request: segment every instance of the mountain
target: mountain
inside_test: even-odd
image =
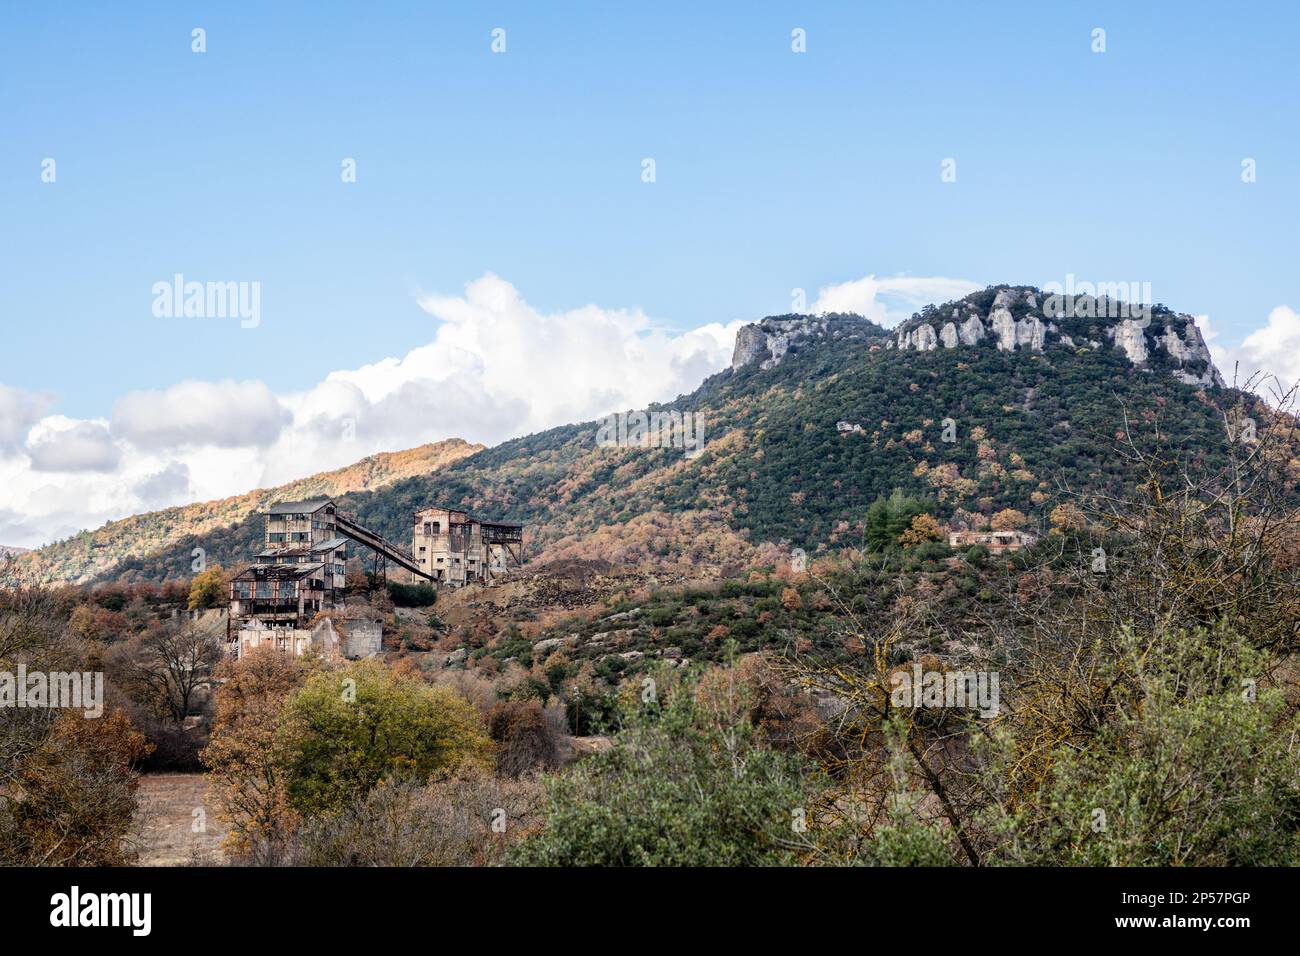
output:
[[[748,567],[777,563],[794,547],[809,553],[862,543],[869,506],[896,489],[930,501],[936,518],[954,525],[981,525],[997,511],[1014,507],[1041,526],[1064,488],[1118,489],[1133,479],[1113,447],[1126,428],[1144,443],[1156,434],[1193,469],[1223,462],[1228,439],[1223,416],[1235,410],[1261,419],[1274,413],[1253,394],[1224,387],[1191,317],[1159,306],[1126,314],[1107,299],[1066,302],[1027,286],[996,286],[940,306],[929,306],[891,332],[855,315],[769,317],[740,329],[731,367],[709,378],[696,391],[647,412],[697,415],[704,432],[702,453],[600,440],[629,433],[600,421],[572,424],[512,440],[373,488],[337,491],[342,509],[392,541],[407,541],[411,512],[432,504],[465,508],[478,516],[527,524],[526,552],[536,564],[595,561],[609,567],[644,570],[649,581],[733,575]],[[261,533],[250,503],[238,514],[194,516],[188,529],[174,529],[156,515],[127,520],[172,532],[169,548],[140,533],[119,547],[124,559],[73,565],[83,581],[92,565],[105,578],[159,580],[188,574],[190,548],[199,546],[227,566],[247,561]],[[35,559],[51,569],[60,565],[46,548]]]
[[[482,450],[484,446],[451,439],[398,452],[375,454],[348,466],[271,488],[218,500],[174,507],[122,519],[27,553],[20,558],[16,571],[28,580],[80,583],[104,576],[123,563],[167,550],[178,542],[202,538],[239,523],[270,502],[377,490],[407,477],[426,474]]]
[[[29,549],[12,546],[6,546],[0,545],[0,560],[11,556],[15,556],[27,553]]]
[[[889,348],[924,350],[978,345],[987,338],[1002,352],[1023,349],[1040,353],[1054,344],[1069,348],[1097,350],[1110,344],[1122,350],[1131,363],[1146,370],[1165,370],[1186,384],[1224,386],[1223,378],[1213,365],[1209,351],[1192,315],[1177,315],[1162,305],[1137,306],[1104,297],[1048,295],[1030,287],[1004,287],[986,290],[940,308],[930,307],[899,326]]]

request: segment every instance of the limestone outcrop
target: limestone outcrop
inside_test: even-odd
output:
[[[1181,381],[1198,386],[1223,386],[1223,378],[1214,366],[1206,343],[1192,316],[1144,306],[1139,308],[1091,296],[1062,304],[1058,294],[1041,299],[1036,290],[1019,287],[999,287],[987,312],[973,303],[974,295],[939,309],[929,308],[900,325],[883,345],[885,349],[923,351],[981,346],[987,341],[1003,352],[1026,351],[1040,353],[1055,345],[1073,350],[1111,347],[1121,350],[1129,362],[1144,369],[1165,368]],[[777,364],[799,342],[828,334],[828,316],[794,316],[765,319],[738,330],[731,368],[738,369],[756,363],[767,369]],[[1153,361],[1160,351],[1168,357]]]

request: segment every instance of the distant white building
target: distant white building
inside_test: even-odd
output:
[[[948,533],[948,544],[950,548],[968,547],[981,544],[994,553],[1014,551],[1033,546],[1038,540],[1038,536],[1029,532],[1013,530],[1001,530],[999,531],[953,531]]]

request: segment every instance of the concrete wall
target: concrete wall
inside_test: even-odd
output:
[[[344,626],[346,630],[346,638],[344,646],[344,655],[351,659],[368,658],[378,656],[382,649],[382,624],[377,621],[348,621]]]
[[[264,628],[255,621],[237,631],[232,651],[237,658],[260,646],[270,646],[282,652],[300,656],[310,650],[327,659],[347,658],[356,659],[378,656],[382,650],[382,624],[377,621],[357,621],[343,622],[336,628],[331,618],[324,618],[312,630],[291,628]]]

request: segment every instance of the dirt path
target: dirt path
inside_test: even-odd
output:
[[[203,774],[154,774],[141,777],[138,792],[138,808],[134,826],[133,838],[139,849],[139,864],[143,866],[218,864],[223,861],[219,845],[226,832],[217,817],[215,807],[208,796],[208,777]]]

